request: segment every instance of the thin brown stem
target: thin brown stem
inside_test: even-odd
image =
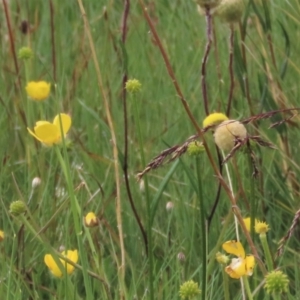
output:
[[[205,51],[202,61],[201,68],[201,80],[202,94],[204,105],[204,107],[206,115],[209,115],[208,98],[207,88],[206,79],[206,68],[212,42],[212,18],[209,7],[206,7],[205,11],[206,23],[206,37],[207,39]]]
[[[233,56],[234,38],[234,28],[232,24],[231,23],[230,27],[229,50],[229,66],[228,66],[230,78],[230,88],[228,98],[226,114],[229,118],[230,116],[230,114],[232,102],[234,87],[234,82],[233,63]]]
[[[19,88],[21,87],[21,82],[20,78],[19,69],[16,52],[15,48],[13,32],[10,21],[10,18],[7,5],[6,0],[1,1],[3,2],[4,11],[7,25],[9,38],[10,45],[13,57],[14,64],[18,82]]]
[[[50,14],[50,20],[51,36],[52,54],[52,58],[53,76],[53,81],[56,82],[56,58],[55,43],[55,39],[54,14],[54,8],[53,1],[51,0],[49,0]]]
[[[136,209],[133,199],[130,186],[128,172],[128,124],[127,101],[127,95],[125,87],[128,77],[128,71],[124,61],[123,75],[122,80],[122,100],[123,104],[124,122],[124,162],[122,167],[124,174],[125,184],[128,197],[130,205],[143,237],[145,249],[146,254],[148,255],[148,242],[147,235],[141,221]],[[123,48],[125,49],[125,45],[127,33],[127,22],[130,9],[130,0],[125,0],[124,5],[121,28]],[[126,61],[126,56],[122,58]]]
[[[243,27],[241,21],[239,23],[239,27],[241,39],[241,49],[244,66],[244,72],[243,77],[245,93],[248,104],[250,111],[251,115],[254,115],[254,111],[253,111],[251,98],[250,93],[248,77],[247,68],[247,60],[245,42],[246,33],[243,29]]]

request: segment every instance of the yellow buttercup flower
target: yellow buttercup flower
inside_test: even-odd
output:
[[[44,81],[32,81],[28,83],[25,89],[26,89],[27,94],[30,98],[34,100],[39,101],[45,100],[49,96],[50,92],[50,83],[48,83]]]
[[[242,245],[239,241],[237,241],[231,240],[233,241],[228,241],[223,244],[222,246],[225,251],[229,254],[233,254],[233,255],[237,256],[237,258],[233,258],[230,265],[225,268],[225,272],[232,278],[238,279],[243,276],[245,275],[250,276],[253,274],[253,271],[255,263],[255,259],[253,255],[247,255],[246,257],[245,251]]]
[[[60,143],[62,139],[60,123],[60,119],[61,117],[62,131],[65,137],[66,133],[67,134],[71,126],[71,118],[68,114],[61,113],[61,114],[56,116],[53,121],[53,123],[51,123],[47,121],[40,121],[36,122],[36,126],[34,128],[34,132],[27,128],[30,134],[45,145],[49,146]]]
[[[217,125],[222,122],[228,120],[228,118],[225,114],[221,113],[213,113],[209,115],[203,120],[203,126],[204,128],[212,125]]]
[[[245,224],[247,231],[250,232],[250,228],[251,218],[249,217],[245,218],[243,220]],[[255,227],[258,222],[257,218],[256,220],[255,218],[254,225]]]
[[[5,236],[5,235],[4,231],[0,230],[0,242],[4,240]]]
[[[84,223],[86,227],[94,227],[98,225],[99,221],[97,217],[94,212],[89,212],[84,218]]]
[[[44,257],[44,261],[46,265],[54,276],[58,277],[62,277],[63,275],[63,273],[59,266],[56,263],[52,255],[48,254],[47,253]],[[70,260],[75,263],[77,263],[78,259],[78,251],[76,250],[69,250],[61,252],[62,255]],[[75,268],[71,264],[65,263],[67,262],[62,259],[58,259],[61,261],[62,265],[66,270],[67,274],[71,274],[74,270]]]

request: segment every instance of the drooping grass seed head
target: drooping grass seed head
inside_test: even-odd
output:
[[[247,131],[244,125],[238,121],[234,120],[227,120],[218,125],[216,129],[214,134],[214,138],[215,142],[220,149],[224,151],[230,151],[234,146],[237,139],[244,140],[247,136]]]

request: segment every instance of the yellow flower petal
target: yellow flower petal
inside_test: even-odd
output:
[[[77,250],[71,251],[73,250],[68,250],[66,254],[66,251],[62,252],[62,254],[75,263],[77,263],[78,259],[78,252]],[[74,271],[75,267],[69,264],[67,264],[67,273],[70,274]]]
[[[260,221],[255,224],[255,229],[256,233],[260,234],[264,234],[268,232],[270,229],[268,224],[264,222],[260,222]]]
[[[238,279],[242,276],[246,275],[246,261],[244,258],[238,257],[240,258],[236,258],[232,259],[232,261],[230,265],[225,268],[225,272],[232,278]]]
[[[250,232],[250,228],[251,218],[249,217],[245,218],[243,220],[245,224],[247,231]],[[255,227],[258,222],[257,218],[256,220],[255,218],[255,220],[254,225]]]
[[[227,253],[232,254],[238,257],[245,258],[245,253],[244,249],[242,245],[239,241],[231,240],[233,241],[228,241],[223,244],[222,246],[223,248]]]
[[[209,115],[203,120],[203,126],[204,128],[208,126],[215,125],[216,125],[226,120],[228,120],[228,118],[225,114],[221,113],[213,113]]]
[[[26,89],[27,95],[34,100],[41,101],[41,100],[45,100],[49,96],[50,92],[50,83],[48,83],[44,81],[32,81],[28,83],[25,89]]]
[[[71,117],[67,114],[61,113],[61,114],[54,117],[53,123],[60,131],[60,119],[61,118],[61,122],[63,130],[64,135],[66,135],[68,132],[71,126]]]
[[[54,259],[51,254],[46,254],[44,257],[44,261],[46,265],[55,277],[62,277],[63,274],[59,267],[56,263]],[[71,251],[73,250],[69,250],[67,251],[63,251],[61,254],[69,259],[75,263],[77,263],[78,259],[78,252],[77,250]],[[71,274],[74,270],[75,269],[72,265],[65,262],[64,260],[60,259],[59,259],[61,262],[63,267],[67,268],[66,269],[67,274]]]
[[[61,137],[60,135],[59,128],[56,126],[50,123],[45,123],[34,127],[34,133],[28,128],[29,133],[35,137],[37,139],[43,143],[49,146],[50,146],[60,141]]]
[[[99,222],[97,217],[94,212],[89,212],[84,218],[84,222],[85,226],[89,227],[93,227],[97,226]]]
[[[251,276],[253,274],[253,270],[255,265],[255,257],[252,255],[247,255],[245,259],[246,263],[246,275]]]
[[[4,231],[0,230],[0,242],[4,240],[5,236],[5,235]]]
[[[38,121],[36,122],[36,126],[34,128],[34,133],[31,129],[27,128],[30,134],[36,138],[36,139],[45,144],[48,146],[52,146],[54,144],[60,143],[61,141],[61,137],[60,122],[59,115],[57,115],[54,119],[53,123],[47,122],[49,121]],[[69,131],[71,124],[71,119],[69,115],[65,114],[60,114],[62,125],[64,136]]]
[[[51,254],[46,254],[44,257],[44,261],[46,265],[52,273],[54,276],[58,277],[62,277],[62,273],[60,269],[57,265],[54,259]]]

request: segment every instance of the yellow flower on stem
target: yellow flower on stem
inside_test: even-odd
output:
[[[51,123],[47,121],[40,121],[36,122],[36,126],[34,128],[34,132],[27,128],[30,134],[36,138],[38,140],[44,144],[48,146],[52,146],[53,144],[57,144],[61,142],[62,138],[61,132],[62,133],[63,131],[64,136],[67,134],[71,126],[71,118],[69,115],[61,113],[61,114],[56,116],[54,119],[53,123]],[[61,131],[60,120],[61,119],[62,129]]]
[[[25,89],[26,89],[27,94],[30,98],[34,100],[39,101],[45,100],[49,96],[50,92],[50,83],[48,83],[44,81],[32,81],[28,82]]]
[[[233,241],[228,241],[223,244],[222,246],[225,251],[229,254],[233,254],[233,255],[237,256],[237,258],[233,258],[230,265],[225,268],[225,272],[232,278],[238,279],[243,276],[245,275],[250,276],[253,274],[253,270],[255,263],[255,259],[253,255],[247,255],[246,257],[245,251],[242,245],[239,241],[237,241],[231,240]]]
[[[62,271],[55,261],[52,255],[50,254],[46,254],[44,257],[44,261],[46,265],[54,276],[58,277],[62,277],[63,276],[63,272]],[[78,259],[78,252],[77,250],[71,251],[73,250],[69,250],[61,252],[62,255],[70,260],[75,263],[77,263]],[[67,274],[71,274],[74,270],[76,268],[62,259],[58,259],[61,261],[62,265],[66,270]]]
[[[84,218],[84,223],[86,227],[94,227],[98,225],[99,221],[97,217],[94,212],[89,212]]]
[[[4,240],[5,236],[5,235],[4,231],[0,230],[0,242]]]
[[[209,115],[203,120],[203,126],[204,128],[209,126],[216,125],[217,125],[224,121],[228,120],[228,118],[225,114],[221,113],[213,113]]]
[[[245,218],[243,220],[245,224],[247,231],[250,232],[251,218],[249,217]],[[257,225],[258,221],[259,220],[255,219],[254,224],[255,227]]]

